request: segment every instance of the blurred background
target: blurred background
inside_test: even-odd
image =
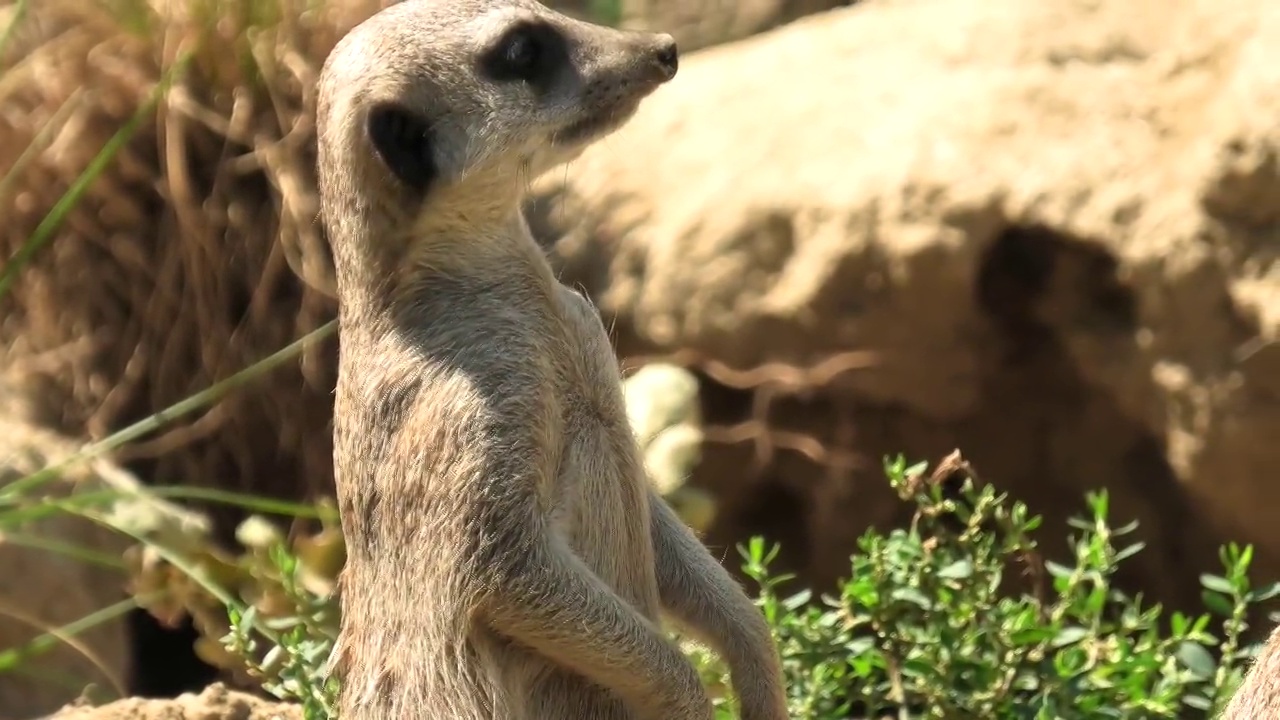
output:
[[[883,481],[885,455],[934,460],[957,448],[993,483],[1044,516],[1043,550],[1063,554],[1066,518],[1084,511],[1084,491],[1106,488],[1117,523],[1136,519],[1147,549],[1119,572],[1122,586],[1175,609],[1200,602],[1199,574],[1219,569],[1218,547],[1229,540],[1256,546],[1252,571],[1261,581],[1280,577],[1280,477],[1280,11],[1272,0],[600,0],[548,3],[597,22],[672,32],[683,51],[678,78],[648,99],[630,125],[535,184],[526,212],[564,281],[584,288],[601,308],[626,368],[661,360],[694,373],[705,437],[689,483],[715,501],[703,539],[718,552],[756,534],[782,543],[779,565],[815,588],[832,588],[847,572],[858,535],[900,525],[911,515]],[[315,74],[338,36],[382,5],[365,0],[4,0],[0,113],[0,339],[0,484],[30,474],[92,442],[105,452],[80,472],[83,482],[195,488],[180,509],[166,505],[137,535],[186,523],[219,543],[232,543],[247,507],[209,500],[218,491],[313,505],[332,494],[330,418],[336,363],[330,259],[316,210],[313,112]],[[219,674],[192,646],[199,634],[182,614],[127,607],[83,635],[100,672],[131,694],[167,696],[204,686]],[[0,647],[120,602],[127,594],[116,573],[0,539],[0,615],[27,619],[0,631]],[[118,556],[128,542],[77,518],[43,518],[39,537]],[[156,413],[231,377],[214,398],[154,428]],[[254,379],[235,375],[310,333],[319,333]],[[127,445],[108,440],[131,426],[139,434]]]

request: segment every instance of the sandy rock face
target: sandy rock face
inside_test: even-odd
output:
[[[667,32],[675,37],[682,50],[688,51],[744,38],[804,16],[852,4],[854,0],[622,0],[619,26],[633,29]]]
[[[547,0],[546,5],[582,18],[630,29],[666,32],[673,35],[684,52],[747,37],[807,15],[851,4],[857,0]]]
[[[688,349],[704,372],[707,421],[767,420],[706,449],[698,480],[727,498],[712,542],[765,531],[792,547],[791,564],[821,582],[846,572],[854,540],[868,524],[890,522],[899,512],[880,479],[880,457],[900,451],[921,460],[961,447],[977,467],[1048,516],[1051,538],[1065,515],[1083,512],[1082,491],[1107,486],[1115,520],[1139,519],[1150,548],[1128,577],[1163,599],[1195,599],[1195,568],[1214,569],[1220,539],[1259,543],[1258,573],[1280,571],[1280,538],[1273,529],[1280,450],[1280,80],[1280,7],[1269,0],[1085,2],[1081,0],[907,0],[863,4],[810,17],[755,38],[686,55],[678,79],[649,100],[631,125],[539,183],[530,221],[554,249],[566,281],[582,283],[618,325],[624,355]],[[807,366],[851,348],[877,352],[879,366],[845,373],[799,398],[786,381],[738,383],[714,362],[745,370],[773,360]]]

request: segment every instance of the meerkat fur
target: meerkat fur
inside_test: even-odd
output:
[[[348,556],[340,581],[341,629],[331,661],[342,682],[338,711],[345,720],[709,720],[712,705],[691,663],[661,630],[664,617],[716,650],[726,662],[744,720],[781,720],[788,717],[777,652],[761,612],[648,483],[625,412],[618,367],[599,314],[583,296],[559,283],[519,212],[530,179],[569,160],[628,120],[642,100],[677,73],[677,49],[668,35],[619,31],[572,19],[529,0],[404,0],[377,13],[339,40],[322,68],[318,100],[318,163],[322,213],[333,251],[339,302],[340,360],[335,402],[335,475]]]
[[[1274,720],[1280,717],[1280,626],[1270,634],[1218,720]]]

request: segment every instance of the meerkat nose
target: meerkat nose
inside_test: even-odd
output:
[[[670,34],[662,34],[657,36],[654,46],[654,59],[665,80],[671,80],[677,73],[679,61],[679,55],[676,41]]]

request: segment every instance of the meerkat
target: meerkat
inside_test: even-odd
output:
[[[665,618],[717,651],[727,665],[743,720],[782,720],[788,716],[778,654],[763,614],[649,484],[625,410],[618,364],[599,314],[584,296],[559,282],[526,224],[519,206],[530,179],[570,159],[629,120],[642,100],[677,74],[678,49],[669,35],[620,31],[571,19],[530,0],[404,0],[377,13],[339,40],[321,69],[317,114],[319,183],[322,213],[333,252],[339,304],[340,357],[334,416],[336,484],[348,555],[340,582],[341,628],[330,665],[343,681],[338,711],[345,720],[708,720],[712,704],[692,664],[661,629]]]
[[[1219,720],[1270,720],[1280,717],[1280,627],[1271,633],[1220,717]]]

